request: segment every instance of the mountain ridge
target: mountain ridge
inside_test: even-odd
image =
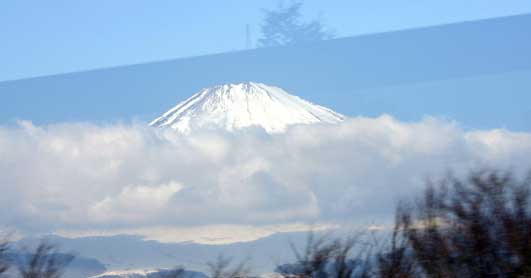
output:
[[[290,94],[278,87],[255,82],[244,82],[224,84],[203,89],[178,104],[151,122],[149,126],[162,127],[169,127],[181,133],[188,134],[197,129],[222,129],[230,132],[254,126],[262,128],[268,133],[280,133],[285,131],[288,126],[299,124],[335,124],[344,120],[344,116],[330,109],[310,102]]]

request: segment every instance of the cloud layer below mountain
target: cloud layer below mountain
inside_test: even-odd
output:
[[[375,118],[352,118],[333,126],[294,126],[285,133],[270,135],[252,128],[238,133],[216,132],[195,133],[184,137],[169,130],[149,128],[142,124],[122,124],[100,125],[85,123],[74,123],[36,126],[29,122],[20,122],[15,126],[0,126],[0,224],[23,233],[69,231],[104,231],[108,234],[131,231],[150,236],[148,230],[179,229],[191,231],[199,227],[232,227],[228,233],[235,234],[233,227],[246,227],[254,232],[261,227],[278,230],[301,229],[300,223],[384,223],[390,219],[397,201],[417,194],[428,178],[436,178],[451,170],[459,173],[485,166],[525,171],[531,161],[531,134],[510,132],[505,130],[465,131],[455,123],[429,118],[416,122],[402,122],[386,115]]]

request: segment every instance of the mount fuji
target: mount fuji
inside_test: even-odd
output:
[[[288,93],[280,88],[260,83],[246,82],[247,83],[225,84],[203,89],[177,105],[150,123],[150,126],[171,128],[183,134],[188,134],[198,129],[221,129],[232,132],[249,127],[260,127],[270,134],[284,132],[288,126],[300,124],[335,124],[344,120],[344,116],[329,109],[309,102]]]

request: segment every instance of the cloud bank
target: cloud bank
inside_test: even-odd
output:
[[[76,123],[36,126],[29,122],[20,122],[17,126],[0,126],[0,225],[26,233],[64,231],[140,231],[151,228],[185,229],[213,225],[241,225],[247,227],[268,227],[298,223],[377,223],[391,218],[396,201],[417,194],[427,178],[440,176],[450,170],[459,171],[485,166],[524,170],[531,164],[531,134],[511,132],[506,130],[466,131],[454,123],[431,118],[416,122],[402,122],[386,115],[375,118],[353,118],[335,126],[294,126],[285,133],[272,135],[250,129],[239,133],[207,132],[183,136],[169,130],[155,129],[139,124],[100,125],[85,123]]]

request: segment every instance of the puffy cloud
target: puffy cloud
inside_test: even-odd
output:
[[[300,223],[378,222],[390,219],[397,200],[416,194],[428,177],[436,177],[450,170],[462,172],[474,167],[487,166],[525,170],[531,159],[531,134],[503,130],[465,131],[455,123],[430,118],[417,122],[402,122],[386,115],[375,118],[352,118],[339,125],[294,126],[285,133],[270,135],[255,129],[232,133],[210,131],[183,136],[169,130],[155,129],[139,124],[100,125],[85,123],[76,123],[35,126],[29,122],[21,122],[16,126],[0,126],[0,224],[26,232],[77,231],[143,231],[151,229],[191,229],[202,226],[236,225],[262,227]]]
[[[174,182],[169,182],[171,183],[155,186],[125,186],[117,196],[108,196],[94,205],[89,210],[89,219],[96,221],[111,221],[115,219],[132,222],[141,221],[149,217],[153,217],[160,213],[160,210],[164,209],[173,195],[181,190],[182,186]]]

